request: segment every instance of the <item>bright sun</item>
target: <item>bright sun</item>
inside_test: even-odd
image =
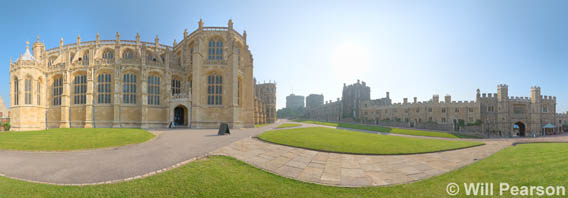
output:
[[[332,67],[332,71],[337,79],[348,80],[352,80],[355,78],[359,78],[363,75],[369,71],[370,63],[369,50],[364,46],[357,43],[347,41],[340,44],[334,48],[330,58]]]

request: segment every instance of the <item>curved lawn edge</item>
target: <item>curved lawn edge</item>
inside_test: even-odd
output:
[[[381,154],[377,153],[364,153],[348,152],[334,151],[318,149],[300,146],[291,145],[282,143],[279,143],[263,139],[257,136],[253,137],[253,138],[267,143],[284,146],[302,149],[321,152],[329,153],[342,154],[358,155],[373,156],[384,156],[405,155],[412,155],[421,154],[438,153],[442,152],[458,150],[470,148],[487,145],[484,143],[463,147],[447,149],[432,151],[419,152],[403,153],[385,153]]]
[[[273,129],[285,129],[297,127],[301,127],[302,125],[303,124],[295,123],[283,123]]]
[[[483,139],[485,138],[474,135],[456,133],[452,132],[442,131],[423,129],[409,128],[387,127],[389,126],[373,125],[362,124],[352,123],[342,123],[321,121],[309,120],[291,120],[294,122],[311,124],[332,127],[339,129],[345,129],[360,130],[384,133],[398,134],[403,135],[421,137],[432,137],[454,139]]]
[[[416,154],[429,153],[454,150],[476,146],[484,145],[483,142],[476,141],[422,138],[372,134],[370,133],[346,130],[324,127],[303,127],[280,130],[274,130],[266,131],[256,137],[267,142],[313,150],[351,154],[391,155]]]
[[[150,137],[141,141],[137,141],[129,142],[122,144],[115,144],[104,146],[96,147],[98,146],[92,147],[81,148],[73,149],[25,149],[13,148],[1,148],[0,146],[0,151],[18,152],[41,153],[60,153],[77,152],[81,152],[99,150],[109,150],[127,146],[142,144],[148,143],[158,139],[159,135],[155,133],[149,131],[145,129],[131,128],[123,128],[130,130],[138,130],[143,131],[146,135],[150,135]],[[43,132],[43,131],[33,131],[11,132],[4,132],[7,133],[12,133],[16,134],[20,133]],[[75,129],[80,130],[86,128],[64,128],[67,129]],[[122,130],[117,128],[109,128],[115,130]],[[97,140],[100,141],[108,141],[106,140]],[[103,127],[98,129],[104,129]],[[3,133],[0,133],[0,137],[1,135]],[[93,129],[95,128],[90,128]],[[48,133],[50,132],[45,132]]]

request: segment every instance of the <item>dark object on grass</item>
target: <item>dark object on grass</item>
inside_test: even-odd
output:
[[[226,123],[221,123],[219,128],[218,135],[221,135],[230,134],[229,125]]]

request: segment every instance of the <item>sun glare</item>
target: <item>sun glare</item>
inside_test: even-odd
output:
[[[351,42],[345,42],[338,45],[334,48],[330,58],[332,67],[332,71],[336,78],[343,79],[351,79],[360,77],[366,73],[369,70],[370,64],[369,50],[363,45],[357,43]]]

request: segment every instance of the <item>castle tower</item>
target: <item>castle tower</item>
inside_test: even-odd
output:
[[[498,100],[497,107],[498,112],[497,115],[497,122],[499,135],[502,136],[508,137],[512,136],[513,129],[513,125],[511,119],[508,95],[508,85],[504,84],[500,84],[497,88],[497,102]]]
[[[504,101],[508,100],[508,85],[504,84],[500,84],[499,86],[498,84],[498,88],[497,92],[498,96],[498,101]]]
[[[433,95],[433,97],[432,102],[435,103],[439,103],[439,95],[435,94],[437,95]]]
[[[537,86],[532,86],[530,90],[531,94],[530,97],[531,95],[531,103],[536,104],[540,103],[542,95],[541,97],[541,88]]]
[[[480,91],[479,87],[476,91],[476,101],[479,101],[481,97]]]
[[[543,106],[543,103],[547,103],[543,100],[541,93],[541,88],[537,86],[533,86],[530,90],[530,97],[531,103],[529,112],[530,120],[529,126],[527,126],[527,131],[537,134],[540,134],[541,130],[541,127],[546,123],[542,123],[543,113],[541,110]]]

